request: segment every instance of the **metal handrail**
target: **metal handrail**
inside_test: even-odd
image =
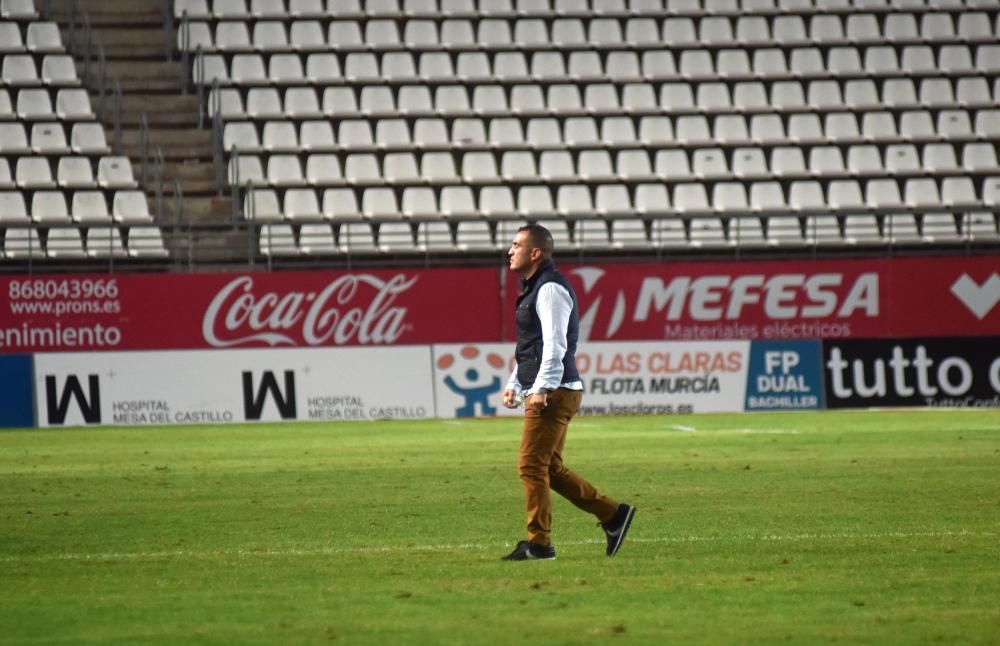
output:
[[[247,254],[248,262],[251,267],[255,265],[256,248],[254,243],[256,238],[256,197],[252,179],[247,186],[247,191],[248,211],[243,213],[246,222],[247,242]]]
[[[144,188],[148,187],[149,131],[147,114],[143,111],[140,115],[140,146],[141,184]]]
[[[107,80],[105,51],[103,45],[98,45],[98,57],[99,65],[98,69],[99,73],[98,80],[98,116],[102,121],[106,119],[105,104],[106,86]]]
[[[181,18],[180,35],[181,42],[180,51],[181,58],[180,75],[180,84],[183,94],[187,94],[188,88],[190,65],[190,21],[186,9],[182,14]]]
[[[213,118],[213,129],[212,146],[213,162],[216,173],[216,177],[217,195],[221,197],[223,195],[226,178],[226,163],[223,136],[223,128],[220,114],[218,112]],[[234,160],[238,154],[235,146],[231,154]],[[236,170],[238,181],[238,166]],[[231,162],[239,166],[235,161]],[[235,180],[230,178],[231,182]]]
[[[237,227],[242,219],[242,213],[241,198],[242,188],[238,185],[232,185],[230,193],[231,199],[231,221],[234,228]],[[249,183],[246,190],[250,190],[250,186]]]
[[[173,221],[175,226],[179,225],[183,215],[183,189],[180,181],[175,179],[173,185]]]
[[[157,146],[155,154],[156,162],[154,170],[155,172],[155,196],[157,217],[158,221],[163,222],[163,170],[165,165],[164,156],[161,147]]]
[[[164,31],[165,39],[165,60],[169,62],[172,58],[175,27],[173,17],[173,2],[170,0],[164,0],[162,3],[162,15],[163,23],[165,27]]]
[[[198,97],[198,128],[204,127],[204,119],[206,114],[212,118],[217,114],[221,113],[221,98],[219,90],[220,87],[219,78],[214,78],[209,92],[207,102],[204,96],[204,83],[199,83],[197,87]]]
[[[69,11],[67,31],[68,31],[68,52],[74,55],[78,54],[76,43],[76,17],[77,9],[75,0],[70,0],[69,5]]]
[[[84,86],[90,87],[91,71],[92,34],[89,16],[85,12],[83,16],[84,40]]]
[[[113,147],[116,154],[122,154],[122,104],[123,102],[120,82],[114,79],[114,104],[113,143]]]

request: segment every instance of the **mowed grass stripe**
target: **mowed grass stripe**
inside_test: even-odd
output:
[[[504,546],[493,543],[465,543],[461,544],[393,545],[379,545],[364,547],[305,549],[269,549],[259,550],[211,551],[176,550],[171,551],[119,553],[68,553],[9,555],[0,557],[0,562],[93,561],[140,561],[149,560],[289,557],[303,557],[307,558],[348,554],[376,554],[418,551],[425,552],[492,551]],[[628,544],[643,543],[705,543],[728,542],[732,543],[781,542],[859,541],[902,540],[918,538],[968,537],[989,538],[1000,536],[997,532],[979,532],[963,530],[950,531],[898,532],[893,531],[855,534],[846,533],[830,534],[690,536],[673,536],[657,538],[629,538]],[[604,545],[604,540],[568,540],[559,542],[559,547],[574,546]]]
[[[608,493],[636,504],[640,512],[620,555],[608,560],[595,521],[556,498],[554,538],[559,558],[551,563],[508,564],[498,560],[523,533],[521,490],[515,467],[520,428],[517,419],[145,428],[56,429],[0,432],[0,611],[5,629],[3,643],[254,644],[296,643],[403,644],[610,643],[861,643],[994,643],[1000,627],[1000,411],[924,410],[580,419],[571,426],[565,460]]]

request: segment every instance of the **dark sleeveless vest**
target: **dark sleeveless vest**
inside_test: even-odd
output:
[[[516,320],[517,340],[515,354],[517,365],[517,379],[522,388],[527,389],[533,385],[540,368],[543,340],[541,326],[536,310],[538,292],[542,285],[551,282],[557,283],[567,290],[573,302],[566,335],[567,349],[563,361],[562,383],[580,380],[575,361],[575,355],[579,333],[579,317],[577,299],[574,291],[568,282],[556,269],[551,260],[545,260],[528,280],[522,279],[522,292],[517,301],[516,310]]]

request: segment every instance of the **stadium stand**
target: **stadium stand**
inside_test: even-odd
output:
[[[321,212],[329,220],[348,214],[370,220],[461,215],[452,232],[463,236],[506,218],[555,219],[573,246],[614,249],[620,235],[631,230],[630,246],[685,244],[701,248],[797,243],[828,246],[944,242],[950,238],[909,229],[949,216],[956,221],[955,242],[970,241],[973,227],[983,240],[996,232],[996,216],[984,204],[1000,130],[996,4],[926,3],[811,3],[538,2],[427,3],[339,3],[313,15],[281,14],[272,4],[266,19],[241,9],[238,17],[202,5],[185,20],[198,49],[195,67],[211,71],[210,104],[222,106],[226,142],[250,142],[229,155],[248,171],[232,175],[269,186],[270,211],[293,221],[304,191],[324,195],[330,185],[366,207]],[[321,153],[329,172],[302,174],[290,153],[308,164]],[[301,146],[294,154],[268,141]],[[662,218],[680,221],[647,228]],[[460,194],[462,209],[450,208]],[[477,247],[456,239],[460,249]]]
[[[0,6],[0,161],[0,231],[2,258],[15,261],[27,258],[45,260],[127,257],[130,250],[136,258],[146,255],[140,244],[133,251],[123,245],[133,224],[152,224],[145,194],[139,191],[129,157],[113,154],[107,143],[104,126],[97,120],[88,91],[78,75],[76,62],[66,49],[59,24],[45,18],[32,0],[4,0]]]
[[[514,223],[550,222],[563,245],[583,253],[718,253],[920,249],[941,245],[996,248],[1000,193],[1000,3],[995,0],[175,0],[164,5],[165,29],[214,137],[220,189],[233,196],[233,218],[225,223],[253,236],[242,250],[265,258],[482,254],[504,249]],[[149,246],[131,247],[131,226],[177,232],[176,222],[156,221],[136,198],[157,189],[152,182],[137,182],[133,166],[141,161],[112,149],[57,26],[28,1],[4,1],[0,25],[3,84],[0,88],[0,188],[13,206],[2,222],[35,223],[28,234],[5,230],[18,259],[26,240],[53,257],[141,257]]]

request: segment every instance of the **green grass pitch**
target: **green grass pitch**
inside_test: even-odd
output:
[[[0,642],[10,644],[320,644],[831,643],[998,643],[1000,639],[1000,411],[919,410],[577,419],[571,427],[564,460],[607,493],[639,508],[629,538],[616,558],[604,557],[603,537],[593,519],[557,498],[553,523],[557,561],[512,563],[499,560],[523,534],[522,492],[515,468],[520,426],[518,419],[0,431]]]

